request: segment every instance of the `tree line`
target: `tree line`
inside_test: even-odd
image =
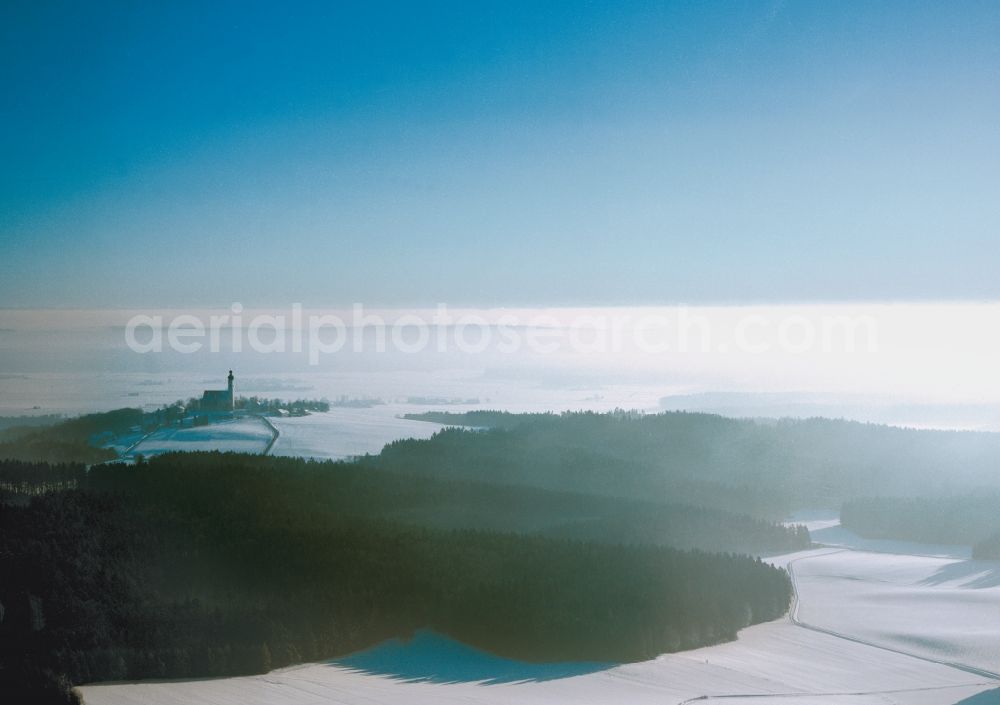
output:
[[[1000,530],[997,531],[977,542],[973,546],[973,558],[985,560],[1000,560]]]
[[[1000,532],[1000,492],[987,490],[980,493],[937,497],[882,497],[860,498],[845,502],[841,510],[841,525],[865,537],[894,539],[928,543],[973,545],[980,557],[989,557],[991,543]]]
[[[100,447],[101,439],[127,434],[134,428],[142,425],[147,415],[139,409],[123,408],[116,411],[88,414],[40,427],[28,424],[9,427],[0,432],[0,459],[13,459],[31,462],[64,463],[98,463],[117,458],[118,453],[111,449]]]
[[[67,463],[59,464],[37,463],[12,460],[0,461],[0,500],[9,499],[14,495],[27,496],[38,495],[81,487],[86,481],[86,467],[79,463]]]

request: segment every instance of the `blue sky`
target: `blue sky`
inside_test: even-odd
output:
[[[385,3],[3,3],[0,21],[0,306],[17,307],[338,304],[573,305],[826,300],[996,299],[1000,243],[1000,8],[997,2]]]

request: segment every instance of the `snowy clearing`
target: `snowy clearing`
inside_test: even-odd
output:
[[[443,427],[439,424],[398,418],[401,413],[412,412],[413,408],[400,405],[382,405],[369,408],[334,408],[327,412],[315,412],[303,417],[277,418],[270,419],[281,434],[271,451],[271,455],[290,456],[323,459],[339,459],[368,454],[378,454],[387,443],[404,438],[428,438]]]
[[[800,602],[797,617],[805,623],[844,634],[880,645],[933,659],[957,663],[994,672],[1000,671],[1000,562],[963,560],[852,551],[838,551],[795,561],[792,567]]]
[[[139,454],[149,457],[169,452],[182,451],[227,451],[247,453],[264,453],[273,438],[273,433],[265,421],[258,417],[245,417],[198,427],[160,429],[149,435],[130,450],[126,457],[133,457]]]

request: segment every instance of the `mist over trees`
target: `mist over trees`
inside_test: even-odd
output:
[[[977,542],[973,546],[973,558],[985,560],[1000,560],[1000,529],[989,536]]]
[[[979,494],[939,497],[882,497],[860,498],[844,503],[841,512],[841,524],[864,537],[892,539],[929,543],[974,545],[978,557],[990,557],[992,543],[1000,533],[1000,491],[985,491]]]
[[[655,497],[779,519],[802,507],[838,508],[845,500],[873,495],[910,496],[968,492],[984,487],[1000,488],[1000,434],[917,430],[828,419],[793,419],[771,420],[733,419],[707,414],[679,412],[645,415],[632,412],[536,414],[479,411],[462,414],[434,412],[407,417],[480,429],[475,431],[452,429],[425,441],[409,440],[390,444],[380,456],[381,466],[441,477],[489,476],[492,481],[555,488],[571,486],[581,492],[649,499]]]

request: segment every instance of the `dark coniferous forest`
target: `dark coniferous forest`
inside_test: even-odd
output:
[[[780,616],[787,608],[791,592],[786,574],[751,557],[688,551],[647,544],[623,545],[492,531],[428,528],[390,517],[405,508],[441,500],[448,484],[415,482],[412,477],[360,466],[213,453],[168,455],[134,465],[99,465],[91,468],[3,463],[7,502],[0,507],[0,597],[5,615],[0,627],[2,689],[23,701],[60,701],[68,684],[106,680],[246,674],[303,661],[330,658],[426,627],[498,654],[529,660],[628,661],[733,638],[741,627]],[[37,477],[36,491],[26,493],[25,474]]]
[[[425,441],[407,440],[388,445],[379,458],[383,466],[437,477],[491,477],[492,481],[552,488],[572,487],[577,491],[622,497],[655,498],[780,519],[801,508],[839,509],[843,502],[862,496],[907,496],[918,491],[927,496],[966,494],[990,487],[1000,490],[1000,434],[908,429],[832,419],[733,419],[709,414],[678,412],[644,415],[631,412],[608,413],[517,414],[489,411],[463,413],[431,412],[408,417],[479,429],[476,438],[457,428]]]

